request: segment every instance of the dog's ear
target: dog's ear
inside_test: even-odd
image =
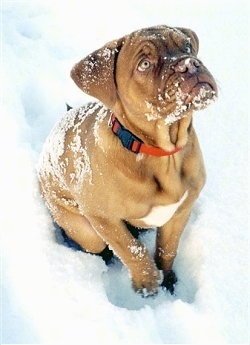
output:
[[[102,102],[108,107],[112,107],[117,99],[116,84],[116,63],[118,56],[119,52],[124,41],[124,38],[110,42],[106,44],[106,45],[90,54],[74,66],[71,71],[71,76],[74,81],[81,90],[86,93],[96,98]]]
[[[191,39],[192,46],[193,50],[193,52],[196,56],[198,54],[199,46],[199,40],[197,34],[193,31],[189,29],[183,28],[177,28],[181,31],[187,36]]]

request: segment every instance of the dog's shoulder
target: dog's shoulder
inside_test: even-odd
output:
[[[69,133],[76,133],[80,130],[84,128],[89,129],[97,123],[102,122],[104,118],[108,117],[110,112],[101,102],[90,102],[78,107],[67,107],[67,111],[55,126],[51,133],[58,132],[66,134]]]
[[[89,102],[79,107],[68,107],[67,105],[67,111],[65,115],[62,120],[66,119],[64,121],[68,122],[70,118],[75,120],[74,121],[78,124],[82,122],[88,117],[93,117],[97,114],[104,113],[108,111],[108,109],[100,102]]]

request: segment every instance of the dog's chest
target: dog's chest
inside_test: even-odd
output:
[[[143,222],[146,226],[153,227],[158,227],[162,226],[169,221],[177,210],[182,204],[184,202],[188,195],[188,191],[186,191],[183,195],[180,200],[175,203],[163,206],[154,206],[150,211],[145,217],[139,219],[139,221]]]

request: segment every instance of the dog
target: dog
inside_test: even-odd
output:
[[[41,193],[54,220],[65,232],[67,236],[81,246],[87,252],[97,254],[109,247],[128,269],[134,290],[144,296],[156,295],[160,287],[167,288],[172,294],[177,280],[172,268],[180,237],[187,222],[193,205],[205,183],[206,176],[203,160],[198,141],[192,122],[193,112],[205,108],[217,98],[217,85],[212,75],[197,56],[199,43],[197,35],[190,29],[170,27],[163,25],[141,29],[119,39],[111,41],[76,64],[71,71],[71,77],[80,89],[97,100],[76,109],[70,109],[52,131],[45,143],[39,162],[38,175]],[[144,229],[155,228],[157,232],[156,237],[156,247],[154,257],[150,255],[145,245],[132,235],[128,226]]]

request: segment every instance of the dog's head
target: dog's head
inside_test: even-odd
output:
[[[212,75],[197,57],[199,43],[197,35],[192,30],[181,28],[172,28],[165,26],[156,26],[137,31],[120,39],[111,42],[89,55],[74,66],[71,72],[72,78],[83,91],[101,101],[112,110],[122,106],[128,116],[144,116],[149,121],[160,119],[164,119],[167,125],[179,119],[188,111],[201,109],[207,106],[217,95],[217,88],[216,83]]]

